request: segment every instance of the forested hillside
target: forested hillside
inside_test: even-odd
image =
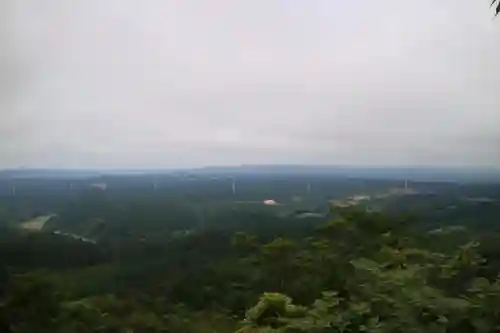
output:
[[[48,183],[24,180],[14,193],[5,192],[0,202],[3,213],[0,243],[1,281],[0,327],[2,332],[201,332],[494,332],[500,330],[500,235],[498,231],[499,201],[498,184],[413,183],[407,188],[392,188],[401,181],[333,180],[313,183],[312,189],[301,179],[265,178],[241,181],[236,195],[231,189],[231,182],[203,179],[178,182],[171,180],[152,190],[150,180],[126,177],[104,190],[89,187],[84,184],[70,186],[54,181],[49,195],[44,195],[43,188]],[[29,228],[24,220],[38,215],[50,216],[40,229]],[[265,205],[262,200],[278,198],[276,205]]]

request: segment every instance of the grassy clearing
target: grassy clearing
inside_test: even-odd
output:
[[[20,228],[31,231],[41,231],[43,228],[46,222],[50,220],[50,219],[56,215],[52,214],[50,215],[45,215],[34,218],[21,223]]]

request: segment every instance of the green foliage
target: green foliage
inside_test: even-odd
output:
[[[246,232],[236,232],[232,237],[231,242],[233,247],[240,250],[245,252],[247,251],[254,250],[258,246],[256,237]]]
[[[404,228],[389,228],[380,226],[394,224],[389,217],[384,221],[377,221],[382,216],[360,216],[357,211],[354,219],[352,213],[320,230],[329,235],[321,241],[310,240],[308,250],[316,254],[316,265],[325,266],[325,261],[343,269],[334,270],[337,275],[336,283],[329,285],[336,288],[322,293],[311,305],[297,306],[287,294],[265,294],[254,307],[250,309],[240,332],[385,332],[437,332],[493,332],[499,328],[500,318],[500,302],[498,291],[499,280],[490,280],[478,277],[485,262],[479,254],[480,245],[476,242],[469,242],[449,252],[434,252],[430,249],[416,247],[419,242],[417,233],[405,241],[394,242],[392,238],[406,239],[408,235]],[[357,244],[343,244],[342,238],[337,237],[340,231],[354,233],[349,239],[365,240],[372,251],[367,251]],[[348,246],[350,255],[343,256],[327,255],[332,252],[344,251]],[[285,307],[296,307],[302,309],[291,316]],[[367,225],[374,217],[378,223],[375,227]],[[320,284],[324,289],[329,284],[326,280]],[[328,277],[328,267],[321,274]],[[404,247],[403,244],[413,244],[415,247]],[[375,241],[379,246],[372,246]]]
[[[10,280],[7,286],[1,307],[0,316],[0,325],[12,332],[31,332],[35,331],[42,332],[50,332],[54,327],[54,323],[53,319],[57,316],[60,310],[60,296],[57,292],[56,287],[50,279],[46,275],[38,273],[31,273],[18,276]]]
[[[77,333],[84,332],[185,332],[189,333],[230,332],[294,333],[303,332],[458,333],[495,332],[500,330],[500,234],[490,227],[498,220],[496,203],[483,210],[465,204],[456,209],[466,217],[477,216],[478,222],[474,227],[447,211],[441,215],[442,207],[450,204],[451,198],[402,198],[394,201],[396,206],[423,207],[418,219],[391,209],[384,213],[368,213],[361,208],[331,209],[330,221],[320,226],[318,220],[296,219],[281,211],[241,204],[213,202],[208,198],[192,195],[190,204],[167,196],[117,191],[111,194],[93,193],[69,199],[51,228],[66,226],[72,230],[99,236],[98,244],[85,244],[46,233],[22,234],[7,228],[0,238],[0,253],[2,286],[0,296],[0,332],[20,333],[31,332]],[[0,208],[0,215],[21,216]],[[435,205],[437,212],[428,207]]]

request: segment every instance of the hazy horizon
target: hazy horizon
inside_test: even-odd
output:
[[[190,170],[231,169],[284,169],[288,168],[305,169],[311,169],[364,170],[412,170],[427,171],[438,170],[443,171],[447,170],[464,171],[487,171],[500,172],[500,167],[490,166],[483,166],[465,165],[457,166],[407,165],[369,165],[325,164],[235,164],[219,165],[215,164],[213,165],[203,165],[191,167],[156,167],[152,166],[148,167],[66,167],[29,167],[23,166],[4,168],[0,168],[0,171],[67,171],[71,172],[88,171],[90,172],[95,171],[164,171]]]
[[[493,20],[488,1],[446,0],[424,0],[411,3],[394,0],[343,2],[336,1],[260,0],[238,3],[229,0],[187,1],[76,0],[70,1],[0,0],[0,12],[5,23],[0,30],[0,117],[0,170],[17,167],[63,169],[171,169],[210,166],[255,165],[333,165],[348,166],[500,168],[500,76],[497,69],[500,56],[500,20]]]

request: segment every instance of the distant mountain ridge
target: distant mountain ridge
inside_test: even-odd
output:
[[[74,178],[89,178],[99,176],[103,173],[98,171],[81,169],[38,169],[20,168],[18,169],[14,169],[0,170],[0,179],[5,178]]]
[[[93,178],[112,175],[160,175],[164,174],[193,175],[226,175],[231,176],[246,175],[294,175],[328,175],[340,177],[375,179],[395,179],[419,181],[441,181],[464,182],[500,182],[500,169],[480,167],[476,168],[470,167],[465,168],[455,167],[375,167],[321,165],[243,165],[239,166],[210,166],[198,168],[172,169],[40,169],[25,168],[4,170],[0,170],[0,179],[41,178]]]
[[[283,174],[287,175],[296,174],[308,174],[327,175],[343,177],[374,179],[395,179],[421,181],[442,181],[465,182],[500,182],[500,169],[490,168],[476,168],[470,167],[466,168],[436,167],[378,167],[345,166],[307,165],[243,165],[236,167],[208,167],[192,170],[191,172],[198,173],[243,174]]]

